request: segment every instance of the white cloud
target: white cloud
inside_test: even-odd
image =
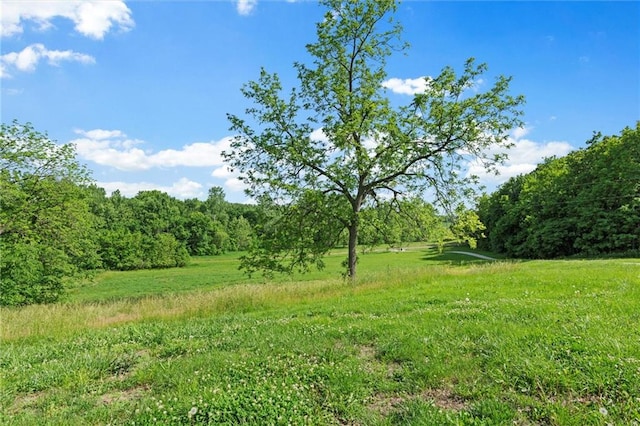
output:
[[[40,60],[47,60],[48,64],[55,66],[59,66],[61,62],[65,61],[72,62],[78,62],[84,64],[92,64],[96,62],[92,56],[68,50],[63,51],[57,50],[50,50],[40,43],[31,45],[18,52],[11,52],[0,56],[1,70],[0,75],[4,78],[11,78],[9,70],[12,69],[23,72],[33,72],[36,68]]]
[[[521,127],[517,128],[512,131],[512,138],[518,140],[529,134],[532,128],[530,127]]]
[[[514,147],[507,151],[509,157],[505,163],[497,167],[499,174],[497,176],[491,173],[487,173],[479,160],[474,160],[469,163],[468,175],[475,175],[479,177],[482,183],[488,186],[500,185],[512,177],[531,172],[546,158],[554,156],[560,157],[564,156],[574,149],[568,142],[561,141],[539,142],[524,138],[531,130],[530,126],[513,130],[508,142],[514,143]],[[489,154],[498,154],[506,151],[499,149],[492,149]]]
[[[234,192],[240,192],[244,191],[247,187],[245,183],[243,183],[240,179],[236,178],[230,178],[225,181],[224,186],[226,188]]]
[[[138,192],[143,191],[157,190],[168,194],[179,199],[196,198],[206,198],[206,193],[203,187],[200,183],[192,181],[184,177],[169,186],[165,186],[147,182],[130,183],[118,181],[112,182],[96,182],[97,186],[104,188],[107,194],[111,194],[114,190],[119,190],[122,195],[128,197],[136,196]]]
[[[412,95],[423,93],[429,88],[432,78],[428,76],[411,79],[391,78],[382,82],[383,87],[391,90],[392,92],[397,94]],[[477,93],[485,83],[484,79],[480,78],[469,83],[465,88]]]
[[[401,94],[412,95],[425,92],[427,88],[430,77],[421,77],[413,79],[407,79],[391,78],[383,82],[382,86],[390,90],[394,93]]]
[[[53,20],[60,17],[71,20],[75,25],[75,30],[82,35],[92,38],[101,40],[110,31],[116,27],[121,31],[128,31],[134,27],[134,22],[131,16],[131,11],[122,0],[53,0],[45,1],[23,0],[3,2],[0,20],[0,33],[2,37],[7,37],[20,34],[24,31],[24,26],[27,21],[31,21],[37,25],[39,30],[46,30],[54,26]]]
[[[241,15],[246,16],[252,13],[252,12],[255,8],[257,5],[257,0],[237,0],[237,12]]]
[[[80,134],[90,139],[99,140],[115,138],[122,138],[127,136],[119,130],[110,130],[96,129],[89,131],[84,131],[80,129],[76,129],[74,133]]]
[[[97,129],[89,131],[77,130],[75,132],[83,137],[71,141],[76,147],[76,151],[81,158],[98,164],[115,168],[119,170],[130,171],[148,170],[154,168],[166,168],[183,166],[190,167],[206,167],[221,166],[224,162],[221,155],[222,151],[229,148],[232,138],[224,138],[218,141],[195,143],[183,146],[180,150],[170,149],[162,150],[156,153],[142,150],[138,146],[144,144],[143,141],[127,138],[125,134],[118,130],[110,130]]]
[[[227,166],[223,166],[215,169],[211,174],[212,177],[218,178],[224,180],[223,186],[227,189],[233,192],[240,192],[244,191],[247,187],[247,185],[239,179],[239,175],[237,171],[233,171]]]
[[[12,77],[10,73],[8,72],[7,67],[3,64],[1,58],[0,61],[0,79],[10,78]]]
[[[226,178],[231,177],[236,175],[230,168],[226,166],[222,166],[215,169],[214,170],[211,174],[212,177],[222,178]]]
[[[317,128],[319,129],[314,130],[309,136],[311,140],[326,143],[328,143],[328,138],[327,136],[324,132],[322,128]]]

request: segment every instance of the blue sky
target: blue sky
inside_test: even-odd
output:
[[[286,88],[297,84],[292,63],[309,59],[304,45],[315,40],[315,25],[326,11],[314,1],[48,1],[2,0],[1,79],[1,121],[28,122],[60,143],[75,142],[80,161],[87,164],[98,184],[111,191],[117,188],[130,197],[144,189],[159,189],[179,198],[206,197],[209,187],[222,186],[229,201],[247,202],[237,177],[228,172],[219,155],[231,137],[226,113],[241,114],[249,105],[239,92],[242,84],[257,78],[261,66],[280,75]],[[489,65],[489,72],[479,89],[486,88],[497,74],[512,75],[512,93],[526,95],[524,128],[512,130],[511,136],[516,145],[499,177],[482,176],[489,189],[514,175],[531,171],[542,158],[582,147],[594,130],[613,135],[640,119],[640,2],[448,2],[404,1],[395,15],[404,27],[403,37],[411,46],[407,52],[389,59],[387,92],[397,105],[408,103],[422,76],[435,76],[447,64],[459,70],[470,55]]]

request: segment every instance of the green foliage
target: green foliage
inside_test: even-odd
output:
[[[108,198],[103,190],[94,187],[88,189],[88,196],[91,201],[91,210],[96,217],[99,245],[98,250],[103,268],[122,270],[184,266],[191,256],[217,255],[229,251],[244,250],[251,246],[254,234],[253,226],[245,216],[250,217],[255,221],[255,207],[230,204],[224,200],[224,193],[221,188],[211,188],[209,198],[205,201],[194,199],[182,201],[159,191],[142,191],[132,198],[123,197],[117,190]]]
[[[99,252],[103,265],[106,269],[127,270],[139,269],[144,268],[144,258],[142,245],[143,235],[139,232],[131,232],[122,228],[113,230],[104,230],[101,235]]]
[[[468,244],[470,248],[475,249],[477,246],[478,239],[484,236],[482,232],[487,228],[484,225],[480,220],[476,212],[468,209],[461,205],[456,208],[453,224],[451,226],[451,231],[454,237],[460,242],[464,242]]]
[[[342,199],[333,195],[326,195],[316,191],[309,191],[302,195],[300,201],[292,206],[280,206],[267,197],[262,197],[259,206],[259,218],[256,232],[259,243],[252,247],[250,253],[241,257],[241,265],[250,274],[260,270],[269,277],[273,272],[290,273],[297,271],[308,271],[310,266],[315,265],[319,270],[324,267],[323,258],[329,248],[334,248],[338,243],[342,227],[341,214],[347,207]]]
[[[348,2],[328,0],[322,3],[328,10],[323,20],[317,24],[317,42],[307,45],[312,64],[295,63],[300,85],[285,96],[279,76],[262,69],[258,80],[247,83],[241,91],[254,105],[246,109],[247,120],[229,113],[231,128],[237,135],[225,157],[232,167],[241,172],[248,187],[248,193],[258,200],[266,196],[291,212],[281,212],[282,217],[318,219],[312,230],[293,227],[288,220],[275,221],[272,226],[282,226],[283,230],[262,233],[263,237],[246,258],[248,269],[290,271],[293,264],[305,269],[312,265],[322,265],[318,260],[334,246],[326,245],[348,232],[347,274],[354,279],[356,272],[356,249],[363,220],[363,210],[374,206],[380,199],[419,195],[429,188],[445,203],[466,196],[475,183],[474,178],[462,178],[461,167],[470,158],[481,159],[490,170],[504,158],[489,155],[489,148],[508,147],[506,131],[520,125],[522,97],[509,96],[509,78],[499,77],[487,92],[476,92],[476,83],[487,70],[484,64],[477,65],[473,59],[467,61],[460,75],[448,66],[436,78],[428,79],[428,89],[415,97],[408,106],[393,109],[382,85],[386,75],[386,59],[395,51],[402,51],[406,47],[400,40],[401,28],[392,18],[397,4],[392,0]],[[290,239],[289,244],[275,243],[276,234]],[[330,220],[329,228],[321,231],[317,226]],[[320,128],[324,136],[314,138],[312,133]]]
[[[57,301],[63,292],[63,277],[70,274],[71,267],[67,258],[64,253],[54,248],[38,242],[23,243],[17,242],[7,244],[3,238],[0,248],[2,255],[1,265],[2,271],[2,278],[0,284],[0,305],[16,306],[34,303],[44,303]]]
[[[490,196],[484,198],[479,205],[480,218],[487,225],[487,240],[482,243],[489,249],[518,257],[541,258],[575,255],[597,255],[630,252],[638,252],[640,246],[640,121],[635,129],[625,128],[619,136],[603,137],[597,133],[585,149],[573,152],[565,157],[548,159],[530,174],[511,179]]]
[[[446,232],[446,223],[433,206],[420,198],[416,197],[409,199],[396,199],[388,201],[380,202],[374,207],[369,207],[362,210],[359,234],[359,244],[371,247],[384,244],[391,246],[400,246],[413,242],[429,242],[438,241],[439,237]]]
[[[232,241],[232,249],[236,251],[243,251],[247,250],[252,246],[254,231],[249,221],[243,216],[239,216],[232,219],[229,224],[229,234]]]
[[[165,268],[185,266],[189,260],[189,255],[184,246],[177,241],[173,235],[166,233],[159,233],[152,238],[148,238],[146,242],[146,249],[147,257],[150,261],[150,268]]]
[[[17,305],[55,301],[63,292],[62,279],[80,270],[94,268],[99,265],[94,241],[91,234],[93,219],[80,186],[89,183],[88,172],[76,162],[74,147],[70,145],[58,145],[44,134],[38,132],[28,123],[23,125],[15,121],[11,124],[1,124],[0,131],[0,244],[2,251],[0,266],[2,277],[0,305]]]

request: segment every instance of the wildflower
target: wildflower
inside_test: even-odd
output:
[[[197,407],[193,406],[189,411],[188,413],[188,417],[191,418],[196,414],[198,410]]]
[[[604,416],[608,415],[608,410],[604,407],[600,407],[599,410],[600,413]]]

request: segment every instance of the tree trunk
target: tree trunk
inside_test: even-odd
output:
[[[355,281],[356,277],[356,266],[358,262],[358,221],[354,219],[349,226],[349,258],[347,262],[347,275],[351,281]]]
[[[348,262],[347,260],[347,275],[352,282],[354,282],[356,278],[357,260],[357,253],[358,237],[359,225],[360,211],[364,197],[364,192],[361,186],[358,191],[358,195],[351,201],[352,211],[351,219],[348,227],[349,233]]]
[[[358,221],[357,214],[349,226],[349,236],[348,259],[347,272],[348,276],[351,281],[355,281],[356,276],[357,256],[358,230]]]

